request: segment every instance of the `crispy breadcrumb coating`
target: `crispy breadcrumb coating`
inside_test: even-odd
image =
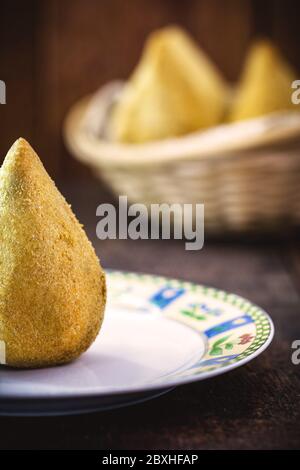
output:
[[[96,337],[102,324],[106,299],[105,275],[92,246],[79,222],[47,173],[35,152],[25,140],[20,137],[9,150],[0,171],[0,339],[6,344],[6,364],[15,367],[36,367],[53,365],[67,362],[77,357],[89,347]]]

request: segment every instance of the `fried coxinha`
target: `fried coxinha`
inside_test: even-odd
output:
[[[106,298],[105,276],[95,252],[82,227],[69,206],[45,170],[38,156],[26,141],[20,137],[9,150],[0,171],[0,340],[5,347],[5,362],[8,366],[19,367],[35,367],[55,365],[68,362],[77,357],[89,347],[96,337],[102,324]]]

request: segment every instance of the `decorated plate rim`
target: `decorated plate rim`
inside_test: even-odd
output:
[[[164,282],[172,286],[191,289],[189,290],[193,292],[200,292],[210,298],[217,298],[233,305],[254,317],[259,316],[264,319],[268,327],[268,334],[261,337],[257,338],[248,346],[244,352],[230,362],[225,363],[223,367],[218,368],[206,372],[196,373],[190,376],[178,377],[174,380],[171,379],[172,373],[163,377],[162,382],[148,383],[128,388],[117,388],[111,391],[112,394],[152,390],[167,387],[174,387],[210,378],[224,373],[239,367],[249,362],[267,349],[274,337],[275,329],[273,322],[269,314],[262,308],[242,296],[220,289],[195,282],[183,280],[166,276],[147,273],[122,270],[106,269],[108,276],[124,276],[128,278],[134,279],[154,281],[158,284]],[[203,331],[199,331],[200,336],[204,336]],[[185,326],[188,326],[183,322],[179,322]],[[166,380],[169,376],[170,380]]]
[[[123,395],[174,388],[178,386],[203,380],[220,375],[244,365],[261,354],[269,346],[273,339],[275,330],[273,322],[269,314],[263,309],[240,295],[228,292],[224,290],[189,281],[159,275],[122,270],[108,269],[106,267],[105,271],[109,277],[118,276],[146,281],[154,281],[158,284],[164,282],[168,286],[176,288],[187,289],[191,292],[199,292],[210,298],[221,300],[238,308],[244,313],[250,315],[256,327],[258,324],[258,318],[262,319],[267,327],[267,332],[257,338],[247,347],[243,353],[238,355],[230,361],[228,361],[220,366],[203,372],[196,371],[190,375],[177,376],[172,372],[161,377],[163,379],[125,387],[112,387],[107,391],[102,391],[95,387],[88,390],[74,390],[74,392],[60,392],[54,395],[51,392],[48,396],[42,395],[27,396],[21,395],[0,395],[0,400],[3,399],[43,400],[76,399],[92,397],[105,397],[113,395]],[[181,321],[170,317],[170,320],[177,321],[185,326],[190,326]],[[204,332],[200,330],[198,333],[204,337]],[[187,370],[183,368],[182,373]]]

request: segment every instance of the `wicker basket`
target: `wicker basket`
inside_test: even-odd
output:
[[[182,137],[144,144],[128,145],[111,142],[105,138],[106,126],[111,108],[117,98],[122,84],[116,82],[105,86],[95,96],[82,99],[69,112],[65,122],[64,134],[67,145],[74,156],[92,167],[97,175],[107,181],[117,195],[127,195],[130,202],[155,203],[205,203],[205,229],[209,232],[220,233],[236,231],[267,230],[299,224],[300,220],[300,112],[283,112],[243,122],[223,125],[204,131],[195,133]]]

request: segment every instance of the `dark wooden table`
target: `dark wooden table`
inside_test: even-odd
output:
[[[166,395],[145,403],[113,411],[74,416],[30,418],[0,418],[0,449],[248,449],[300,448],[300,367],[291,363],[291,343],[296,339],[300,339],[300,247],[297,235],[281,237],[272,241],[267,236],[260,240],[206,241],[204,249],[198,252],[186,252],[182,242],[154,241],[98,241],[95,236],[95,207],[104,199],[92,186],[80,194],[80,185],[64,189],[67,196],[87,230],[105,267],[142,271],[192,280],[228,290],[247,297],[267,310],[274,320],[276,330],[274,342],[262,355],[249,364],[222,376],[206,381],[180,387]]]

